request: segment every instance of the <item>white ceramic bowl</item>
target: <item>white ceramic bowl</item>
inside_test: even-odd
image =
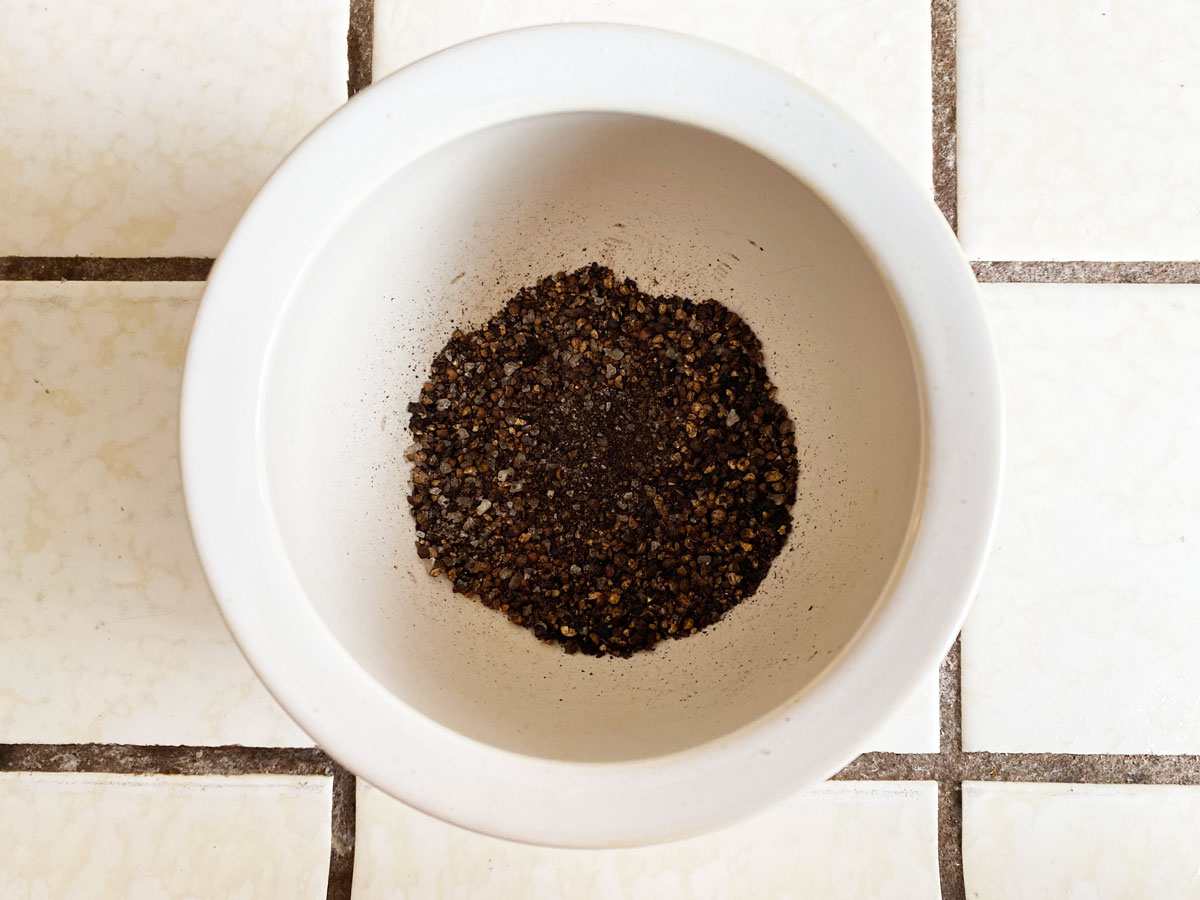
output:
[[[415,807],[477,831],[544,844],[599,847],[660,841],[719,826],[830,774],[853,757],[946,651],[963,619],[984,559],[997,501],[1002,443],[997,367],[971,271],[933,202],[866,133],[795,79],[719,47],[652,30],[586,24],[521,30],[467,43],[414,64],[359,95],[306,139],[260,191],[213,269],[192,338],[182,399],[182,460],[189,513],[204,568],[237,641],[277,699],[319,743],[354,772]],[[570,657],[427,575],[416,556],[407,505],[406,409],[453,325],[483,320],[535,277],[599,260],[654,291],[721,300],[745,316],[764,341],[768,367],[795,422],[802,460],[795,532],[758,593],[705,632],[626,659]]]

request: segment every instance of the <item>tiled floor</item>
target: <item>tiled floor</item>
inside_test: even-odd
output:
[[[1200,465],[1200,285],[1021,285],[984,285],[983,291],[1002,361],[1009,434],[1007,484],[991,565],[963,637],[963,737],[966,750],[1095,753],[1186,753],[1199,751],[1200,695],[1200,596]]]
[[[1200,446],[1200,149],[1200,15],[1191,0],[1036,3],[1031,0],[750,0],[744,3],[670,0],[330,0],[46,5],[16,0],[0,13],[0,897],[661,898],[1198,898],[1200,815]],[[225,632],[192,552],[177,478],[176,405],[185,344],[205,273],[247,201],[285,152],[351,92],[432,50],[508,26],[566,20],[613,20],[666,27],[729,44],[810,80],[872,129],[934,194],[974,262],[1001,355],[1009,428],[1007,484],[995,550],[959,650],[863,755],[834,781],[715,834],[642,851],[545,851],[481,837],[424,817],[359,782],[312,745],[262,688]]]
[[[971,896],[980,900],[1031,900],[1035,898],[1181,898],[1197,897],[1200,867],[1200,787],[1179,785],[993,784],[971,782],[963,786],[963,801],[965,809],[964,860]]]
[[[1200,16],[1188,0],[1142,3],[1135,0],[1044,2],[1040,0],[959,0],[959,110],[960,237],[969,256],[986,259],[1194,259],[1200,251],[1200,203],[1193,160],[1200,151],[1200,55],[1193,52],[1200,40]]]
[[[360,781],[355,896],[361,900],[439,900],[446,897],[629,898],[640,900],[812,897],[837,898],[937,896],[939,875],[936,849],[937,787],[932,783],[837,782],[791,797],[745,823],[701,837],[646,849],[589,851],[530,848],[464,831],[413,811]]]
[[[0,741],[17,742],[303,745],[309,740],[274,703],[233,644],[208,591],[190,538],[179,480],[177,409],[186,342],[202,288],[199,284],[58,283],[0,282],[0,348],[5,374],[0,396],[4,457],[0,478],[4,512],[0,524],[0,596],[5,597],[0,637]]]
[[[260,775],[226,776],[149,776],[20,772],[0,774],[0,885],[6,898],[164,897],[288,897],[300,900],[320,900],[326,893],[330,831],[330,782],[329,778]]]
[[[5,109],[5,145],[0,152],[0,207],[6,212],[0,254],[43,255],[214,255],[267,175],[294,144],[345,100],[347,4],[341,0],[253,0],[95,4],[80,0],[50,4],[14,0],[6,2],[0,38],[0,108]]]

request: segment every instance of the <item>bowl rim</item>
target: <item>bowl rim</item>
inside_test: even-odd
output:
[[[979,580],[995,524],[1002,471],[1003,426],[998,364],[974,275],[927,188],[919,187],[876,140],[806,84],[737,51],[667,31],[612,24],[560,24],[507,31],[460,44],[420,60],[366,89],[315,129],[282,163],[250,205],[213,267],[191,336],[181,396],[180,455],[186,506],[200,560],[222,613],[249,662],[284,709],[338,761],[380,789],[437,818],[486,834],[550,846],[613,848],[674,839],[728,824],[837,771],[937,666],[961,627]],[[260,404],[277,322],[309,259],[345,215],[401,168],[456,138],[529,115],[598,110],[645,115],[696,126],[739,142],[783,167],[821,196],[857,237],[892,292],[908,333],[925,412],[923,491],[907,557],[870,618],[819,679],[776,710],[726,736],[667,756],[622,762],[582,763],[537,758],[495,748],[452,731],[406,705],[362,668],[321,621],[292,569],[265,490]]]

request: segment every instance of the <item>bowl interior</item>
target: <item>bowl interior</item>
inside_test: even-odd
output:
[[[772,161],[723,136],[661,119],[613,113],[568,113],[522,119],[463,137],[394,174],[333,228],[322,250],[298,280],[274,339],[259,411],[263,474],[280,533],[307,596],[330,631],[364,668],[396,697],[450,729],[496,747],[540,757],[574,761],[616,761],[660,756],[718,738],[773,710],[815,681],[878,607],[918,517],[922,462],[922,405],[908,339],[891,294],[850,230],[814,193]],[[453,328],[481,323],[536,277],[592,262],[607,264],[649,292],[719,299],[747,319],[763,341],[769,371],[795,423],[801,462],[794,534],[756,594],[703,633],[624,659],[571,657],[429,576],[414,551],[414,526],[405,501],[410,470],[402,454],[410,442],[405,411]]]

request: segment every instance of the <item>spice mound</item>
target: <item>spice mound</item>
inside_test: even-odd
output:
[[[627,657],[666,638],[684,638],[715,622],[758,587],[789,534],[798,474],[794,428],[765,371],[760,341],[738,315],[718,302],[646,295],[632,281],[594,264],[573,273],[556,275],[522,290],[480,329],[456,332],[434,360],[418,401],[410,404],[412,491],[408,501],[417,526],[417,553],[460,592],[502,612],[542,640],[558,642],[569,652]]]

